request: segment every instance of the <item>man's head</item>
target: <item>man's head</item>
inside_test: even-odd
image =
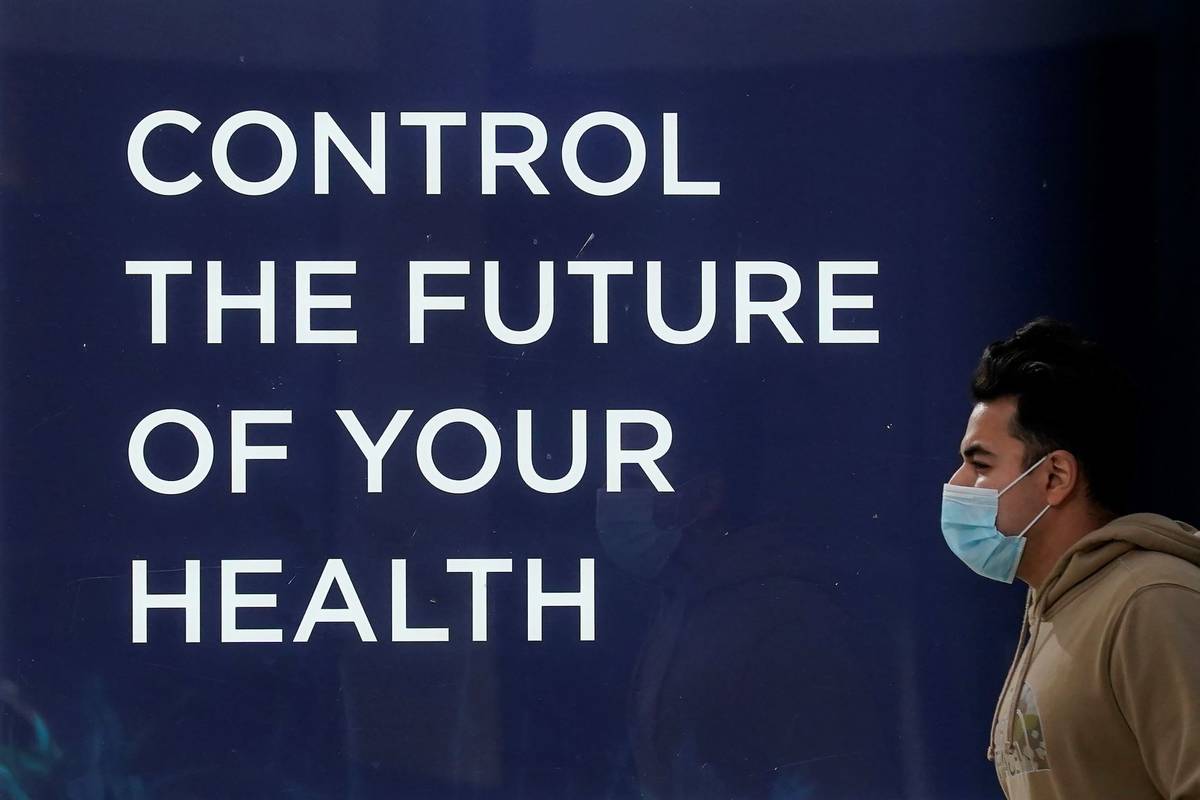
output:
[[[951,484],[1002,489],[1045,455],[1047,459],[1001,497],[997,528],[1008,535],[1018,532],[1047,504],[1060,515],[1103,520],[1127,512],[1134,454],[1134,395],[1130,381],[1117,364],[1094,343],[1086,340],[1067,324],[1043,317],[1025,325],[1009,338],[988,345],[973,376],[971,387],[974,404],[960,448],[963,463],[950,479]]]

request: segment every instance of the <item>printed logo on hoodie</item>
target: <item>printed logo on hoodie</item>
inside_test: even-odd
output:
[[[1034,689],[1026,682],[1022,687],[1014,720],[1012,734],[1013,749],[1000,754],[1000,766],[1010,776],[1050,770],[1050,765],[1042,721]]]

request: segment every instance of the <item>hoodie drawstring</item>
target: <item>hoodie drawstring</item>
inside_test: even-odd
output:
[[[1029,657],[1024,660],[1017,678],[1014,682],[1015,692],[1005,727],[1005,736],[1006,752],[1015,749],[1015,742],[1010,738],[1014,729],[1019,705],[1021,689],[1024,685],[1032,663],[1042,616],[1035,605],[1033,616],[1032,629],[1029,635],[1026,648],[1029,652]]]
[[[989,761],[994,761],[994,735],[1008,688],[1022,656],[1027,637],[1027,632],[1029,628],[1029,613],[1032,606],[1033,593],[1031,589],[1027,594],[1025,607],[1022,617],[1021,627],[1016,650],[1008,671],[994,711],[988,733],[989,739],[986,756]],[[1009,734],[1006,730],[1004,737],[1007,747]]]

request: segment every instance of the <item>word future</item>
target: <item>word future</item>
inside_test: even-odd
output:
[[[329,558],[317,582],[305,612],[291,640],[300,643],[308,642],[317,624],[352,624],[362,642],[379,641],[342,560]],[[221,642],[278,643],[284,640],[283,629],[242,627],[238,622],[238,610],[276,608],[275,593],[238,593],[237,581],[240,574],[281,574],[283,561],[275,559],[221,561]],[[200,560],[185,561],[185,589],[183,593],[149,593],[146,560],[132,561],[132,643],[147,643],[147,618],[149,609],[182,610],[185,623],[185,642],[201,642]],[[594,559],[580,558],[580,589],[576,592],[547,592],[542,589],[542,560],[533,558],[527,561],[527,640],[542,641],[542,612],[547,607],[578,608],[580,641],[595,641],[595,594]],[[472,641],[488,641],[488,575],[513,572],[512,558],[450,558],[446,560],[446,573],[468,573],[472,580]],[[391,560],[391,642],[442,642],[450,640],[448,627],[412,627],[408,621],[406,560]],[[327,607],[328,596],[335,584],[343,597],[344,607]]]
[[[703,341],[713,330],[717,311],[717,261],[702,260],[699,310],[691,316],[697,320],[690,328],[675,328],[664,319],[662,262],[646,260],[644,273],[638,275],[633,260],[567,260],[567,280],[590,281],[592,292],[592,342],[608,344],[610,282],[620,291],[630,279],[644,282],[646,319],[655,336],[671,345],[691,345]],[[804,343],[786,314],[801,297],[801,277],[794,267],[782,262],[737,260],[733,263],[735,338],[737,344],[750,344],[752,318],[771,323],[785,343]],[[313,323],[313,310],[352,310],[352,295],[316,293],[311,282],[317,276],[354,276],[358,270],[356,261],[300,261],[295,262],[295,342],[302,344],[357,345],[359,332],[353,328],[316,328]],[[457,283],[460,288],[472,275],[472,261],[429,261],[421,260],[408,263],[408,343],[425,344],[427,314],[463,311],[467,308],[467,294],[445,293]],[[258,313],[260,344],[276,343],[276,262],[260,260],[258,294],[226,294],[221,260],[209,260],[206,265],[205,288],[208,344],[222,344],[224,314],[233,311]],[[499,260],[483,261],[482,305],[487,329],[496,340],[511,345],[529,345],[547,336],[555,317],[556,264],[549,260],[539,261],[537,282],[538,310],[535,322],[522,330],[506,325],[501,313]],[[834,313],[836,309],[873,309],[874,295],[837,294],[833,283],[836,276],[877,276],[878,261],[819,261],[817,303],[819,338],[821,344],[879,344],[878,330],[835,328]],[[167,344],[168,284],[189,283],[194,262],[170,260],[129,260],[124,263],[126,275],[149,277],[152,344]],[[773,298],[752,297],[752,285],[765,280],[784,289]],[[441,281],[443,293],[435,293],[426,285],[428,280]],[[472,303],[477,302],[479,291],[471,291]]]

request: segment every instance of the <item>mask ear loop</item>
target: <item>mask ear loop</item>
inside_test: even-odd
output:
[[[997,496],[1001,496],[1005,492],[1031,472],[1045,460],[1049,456],[1049,452],[1041,457],[1038,461],[1033,464],[1020,475],[1012,481],[1005,487],[999,491]]]
[[[997,498],[1027,475],[1043,462],[1051,453],[1047,453],[1039,459],[997,494]],[[1015,537],[1019,538],[1023,537],[1051,507],[1048,503]]]
[[[1021,532],[1017,534],[1017,538],[1023,537],[1044,514],[1049,510],[1051,506],[1048,503],[1030,522]]]

